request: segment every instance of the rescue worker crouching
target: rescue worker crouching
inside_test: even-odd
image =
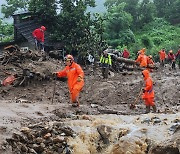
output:
[[[146,112],[144,113],[148,113],[150,112],[150,108],[152,105],[153,111],[154,112],[156,112],[156,106],[154,100],[154,95],[153,84],[152,77],[151,79],[150,74],[148,70],[146,69],[142,71],[142,74],[144,78],[145,83],[145,87],[143,89],[142,99],[144,100],[146,107]]]
[[[103,52],[103,53],[100,58],[100,64],[102,68],[102,75],[104,79],[107,79],[108,77],[109,69],[111,65],[112,67],[112,62],[111,55],[107,53],[109,52],[106,50],[104,51]]]
[[[66,67],[61,71],[57,72],[55,72],[56,76],[60,78],[63,77],[67,77],[68,81],[68,86],[70,94],[70,96],[73,108],[74,107],[79,107],[80,103],[79,102],[79,94],[82,89],[84,85],[84,73],[81,67],[81,66],[74,62],[74,59],[72,55],[67,55],[65,58]]]

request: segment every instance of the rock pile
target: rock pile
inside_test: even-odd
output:
[[[41,124],[32,125],[27,127],[23,127],[20,134],[14,132],[12,138],[7,139],[7,143],[3,146],[11,146],[12,148],[12,152],[18,154],[22,154],[20,153],[27,154],[31,153],[34,154],[40,153],[45,154],[56,154],[63,153],[63,152],[68,154],[71,153],[70,147],[68,146],[67,142],[67,138],[70,137],[75,137],[76,133],[69,127],[63,126],[63,123],[55,123],[51,126],[48,126]]]

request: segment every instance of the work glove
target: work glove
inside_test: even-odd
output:
[[[78,76],[77,81],[78,82],[82,81],[82,77]]]

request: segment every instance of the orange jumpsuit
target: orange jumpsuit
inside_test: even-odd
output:
[[[153,68],[155,64],[152,58],[148,57],[147,62],[147,64],[148,66]],[[147,69],[151,72],[153,72],[153,69],[149,68]]]
[[[166,55],[165,51],[161,50],[159,51],[159,55],[160,61],[161,61],[165,60],[166,56]]]
[[[145,102],[145,105],[148,106],[153,106],[155,105],[154,100],[154,96],[153,83],[152,79],[149,74],[149,71],[147,70],[143,70],[142,72],[144,76],[145,86],[144,91],[146,91],[142,94],[142,98]]]
[[[84,75],[84,73],[81,67],[76,63],[74,62],[70,65],[72,66],[67,66],[61,71],[57,73],[57,77],[67,77],[68,79],[68,85],[71,99],[72,103],[74,103],[78,101],[78,97],[80,92],[82,89],[84,85],[84,79],[83,81]],[[77,79],[79,76],[81,79],[82,80],[78,82]]]
[[[140,66],[143,67],[147,67],[147,59],[148,59],[146,55],[145,56],[144,52],[141,52],[136,60],[137,63],[140,63]]]

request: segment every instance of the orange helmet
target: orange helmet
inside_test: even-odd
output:
[[[74,59],[72,55],[69,54],[65,56],[65,60],[68,60],[71,59],[69,60],[74,61]]]
[[[45,26],[41,26],[41,28],[44,32],[46,29],[46,27]]]

